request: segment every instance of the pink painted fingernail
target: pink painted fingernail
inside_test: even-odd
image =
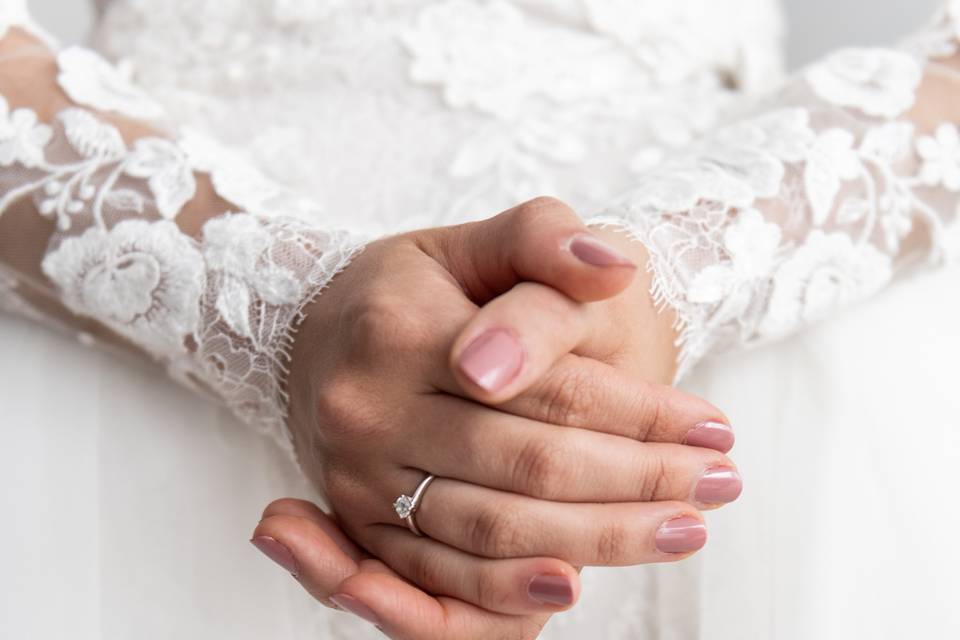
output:
[[[735,441],[734,433],[729,425],[718,422],[708,421],[699,424],[687,432],[683,444],[698,447],[707,448],[726,453],[732,449]]]
[[[695,500],[703,504],[724,504],[732,502],[738,498],[742,490],[742,481],[740,475],[735,469],[728,467],[713,467],[704,472],[697,485],[695,492]]]
[[[269,558],[281,566],[295,577],[299,575],[299,568],[295,558],[288,548],[283,545],[273,538],[268,536],[259,536],[252,539],[250,542]]]
[[[496,329],[487,331],[475,339],[462,353],[459,360],[462,371],[477,385],[490,392],[495,392],[501,389],[516,377],[522,366],[524,357],[523,350],[519,342],[512,334],[505,330]]]
[[[616,249],[592,235],[588,234],[582,234],[574,237],[570,242],[569,249],[578,259],[592,266],[604,267],[621,266],[636,267],[636,264]]]
[[[663,553],[686,553],[698,550],[704,546],[707,536],[705,524],[699,520],[690,516],[681,516],[664,522],[656,532],[656,548]]]
[[[343,610],[353,614],[370,623],[376,626],[380,626],[379,620],[373,611],[366,605],[358,599],[348,594],[336,594],[329,598],[336,606]]]
[[[528,594],[530,598],[539,603],[565,606],[573,604],[574,598],[573,587],[569,578],[561,575],[544,575],[535,576],[528,585]]]

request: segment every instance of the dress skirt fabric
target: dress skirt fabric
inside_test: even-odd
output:
[[[704,640],[957,637],[960,633],[958,572],[956,470],[960,464],[960,396],[956,373],[960,342],[960,301],[953,295],[960,273],[956,267],[907,281],[868,303],[781,344],[708,362],[686,386],[726,409],[739,435],[734,455],[746,481],[739,502],[708,516],[710,538],[706,549],[690,562],[656,567],[587,570],[583,600],[573,612],[554,618],[544,638]],[[149,367],[94,350],[17,319],[0,319],[0,382],[5,443],[0,449],[0,508],[6,519],[0,533],[0,572],[8,578],[0,604],[0,637],[49,639],[290,638],[377,638],[379,632],[313,601],[294,580],[259,555],[247,541],[263,507],[274,497],[314,495],[271,441],[249,433],[224,412],[178,388]]]

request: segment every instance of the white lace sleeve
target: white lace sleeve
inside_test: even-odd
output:
[[[285,436],[284,374],[288,348],[304,304],[313,299],[362,246],[360,240],[338,230],[313,228],[286,214],[306,206],[195,133],[171,134],[158,105],[94,52],[75,48],[54,53],[27,21],[20,2],[0,2],[0,235],[0,306],[37,317],[51,316],[76,328],[86,327],[136,347],[161,362],[176,379],[219,398],[243,420],[290,446]],[[49,69],[49,93],[41,95],[44,70]]]
[[[623,226],[648,248],[656,298],[678,313],[680,350],[677,378],[683,377],[704,355],[779,338],[843,305],[873,295],[914,263],[937,264],[960,252],[960,136],[955,122],[960,118],[960,80],[955,59],[960,31],[960,1],[952,0],[937,15],[934,24],[920,36],[896,49],[846,49],[835,52],[807,69],[755,113],[710,135],[706,140],[641,177],[635,189],[592,223]]]

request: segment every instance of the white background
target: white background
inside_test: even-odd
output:
[[[795,67],[832,48],[852,44],[880,44],[891,43],[923,22],[941,0],[785,0],[785,4],[789,27],[788,53],[791,66]],[[85,0],[29,0],[38,21],[67,42],[81,41],[91,21],[92,3]]]

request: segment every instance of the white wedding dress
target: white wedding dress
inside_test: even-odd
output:
[[[960,342],[957,267],[941,266],[959,254],[960,135],[943,115],[931,126],[911,109],[932,77],[952,86],[955,72],[936,61],[957,51],[960,3],[949,2],[928,31],[900,49],[847,49],[822,60],[758,107],[747,105],[781,85],[779,11],[771,0],[491,0],[105,0],[91,45],[122,64],[119,72],[81,48],[60,52],[58,83],[75,104],[49,128],[3,102],[0,117],[0,199],[20,188],[59,229],[41,264],[59,299],[77,315],[91,317],[161,361],[174,379],[218,397],[245,421],[283,440],[283,405],[275,370],[301,302],[317,293],[369,236],[485,216],[544,192],[558,196],[597,222],[624,226],[651,248],[657,295],[683,319],[682,384],[725,409],[738,432],[736,459],[747,485],[741,501],[707,517],[712,540],[695,559],[677,565],[585,571],[581,604],[550,622],[543,638],[683,639],[960,638],[960,557],[953,468],[960,462],[960,392],[955,371]],[[0,257],[0,300],[21,318],[0,318],[0,378],[4,439],[0,449],[1,509],[7,516],[0,538],[0,638],[374,638],[369,625],[321,607],[246,543],[262,507],[278,496],[316,497],[276,443],[242,427],[232,413],[135,362],[38,326],[43,315],[25,292],[32,284]],[[171,223],[194,193],[193,172],[210,173],[219,194],[247,213],[208,221],[199,240],[186,237]],[[129,146],[86,108],[177,124],[179,137]],[[120,275],[121,263],[149,255],[165,287],[139,290],[147,275]],[[0,2],[0,26],[32,26],[19,1]],[[870,298],[850,311],[837,307]]]

